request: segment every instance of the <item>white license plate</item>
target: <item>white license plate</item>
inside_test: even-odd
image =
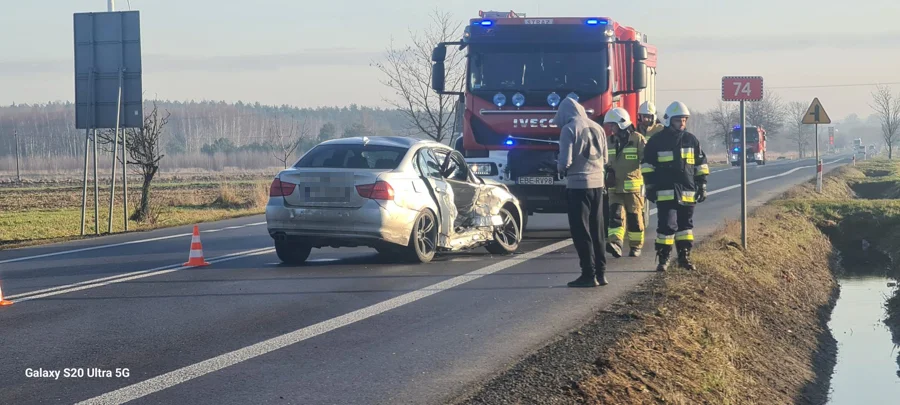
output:
[[[527,185],[554,185],[554,178],[550,177],[520,177],[516,180],[518,184]]]

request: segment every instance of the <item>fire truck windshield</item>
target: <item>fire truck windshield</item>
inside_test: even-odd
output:
[[[749,128],[748,126],[746,136],[746,141],[749,143],[755,143],[759,141],[759,135],[758,131],[754,128]],[[741,132],[739,129],[734,129],[732,137],[735,144],[741,143]]]
[[[471,49],[469,55],[469,91],[508,91],[512,90],[529,91],[577,91],[579,95],[588,96],[604,92],[607,87],[607,56],[605,48],[596,49],[568,48],[557,46],[540,47],[533,45],[526,47],[481,47]]]

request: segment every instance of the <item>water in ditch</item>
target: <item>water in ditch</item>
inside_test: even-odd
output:
[[[829,326],[838,343],[837,363],[831,380],[831,389],[828,405],[871,404],[900,404],[900,370],[898,370],[898,353],[900,349],[893,344],[891,333],[883,321],[886,315],[884,303],[894,292],[893,280],[881,277],[854,277],[839,280],[841,290],[839,298],[833,311]]]

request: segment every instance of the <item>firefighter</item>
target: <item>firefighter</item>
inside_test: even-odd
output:
[[[604,116],[604,129],[609,136],[608,142],[609,169],[606,183],[609,203],[607,251],[615,258],[621,257],[627,228],[627,235],[630,248],[629,257],[639,257],[644,241],[644,208],[643,179],[641,167],[646,141],[640,133],[636,132],[628,112],[622,108],[613,108]]]
[[[605,276],[606,260],[604,248],[605,238],[602,210],[604,183],[604,169],[608,160],[606,137],[603,128],[588,117],[583,107],[574,99],[567,97],[560,104],[554,120],[561,129],[557,170],[566,177],[566,192],[568,207],[568,218],[574,246],[580,259],[581,275],[578,279],[568,283],[568,287],[594,287],[608,284]]]
[[[668,106],[663,117],[664,129],[648,141],[644,151],[642,170],[647,188],[647,198],[656,203],[658,220],[657,237],[655,245],[659,264],[656,271],[666,271],[673,246],[677,249],[679,266],[689,270],[696,270],[689,257],[693,246],[693,217],[695,204],[705,202],[707,191],[707,178],[709,171],[705,154],[697,137],[685,130],[690,113],[686,105],[678,100]]]
[[[642,134],[648,140],[663,129],[663,125],[660,124],[657,118],[655,105],[651,101],[647,101],[640,105],[638,114],[639,116],[638,127],[637,131]]]

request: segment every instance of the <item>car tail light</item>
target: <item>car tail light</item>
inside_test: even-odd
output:
[[[384,181],[377,181],[376,183],[356,186],[359,195],[365,198],[380,200],[394,200],[394,191],[390,184]]]
[[[281,181],[279,178],[275,178],[270,187],[269,197],[281,197],[288,196],[292,194],[296,185],[292,183]]]

